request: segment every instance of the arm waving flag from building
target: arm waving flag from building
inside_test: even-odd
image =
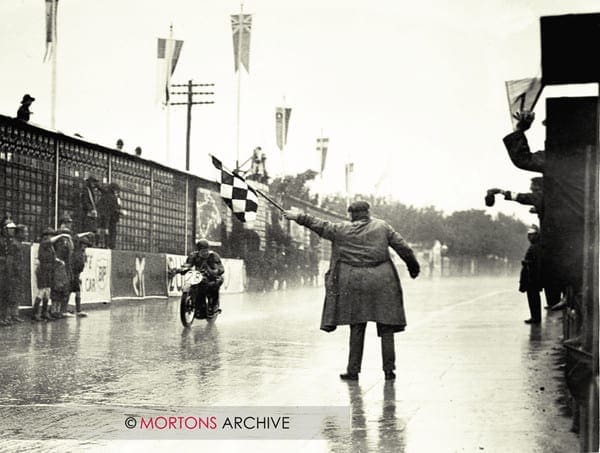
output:
[[[513,128],[516,128],[517,121],[515,117],[515,113],[525,111],[533,111],[533,110],[542,91],[543,87],[541,78],[529,78],[525,79],[505,81],[511,119],[513,123]]]
[[[236,218],[242,222],[255,221],[258,207],[258,201],[257,192],[251,187],[249,187],[244,178],[232,172],[227,171],[223,166],[221,161],[212,155],[211,157],[213,165],[218,169],[220,173],[219,178],[220,194],[224,202],[232,211]]]

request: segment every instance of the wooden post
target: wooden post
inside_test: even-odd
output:
[[[192,80],[188,80],[188,88],[187,111],[187,118],[186,141],[186,171],[190,171],[190,141],[191,125],[191,121],[192,101],[193,103],[192,94]]]

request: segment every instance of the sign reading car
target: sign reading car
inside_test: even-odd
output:
[[[104,249],[87,248],[84,268],[80,276],[81,299],[83,304],[88,303],[109,303],[111,300],[111,251]],[[39,265],[37,258],[39,244],[35,243],[31,246],[30,258],[31,266],[31,275],[32,297],[35,297],[37,290],[37,280],[35,271]],[[74,295],[72,293],[70,303],[74,303]]]

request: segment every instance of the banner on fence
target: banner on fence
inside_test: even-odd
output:
[[[165,254],[146,253],[131,251],[122,251],[114,250],[112,254],[111,279],[112,300],[116,301],[126,299],[142,299],[167,298],[167,275],[165,267]]]
[[[82,304],[89,303],[106,303],[110,302],[111,296],[110,290],[111,270],[111,250],[86,248],[86,257],[84,269],[80,276],[81,285],[80,286]],[[36,270],[39,264],[37,257],[40,244],[34,243],[31,247],[29,255],[31,272],[30,273],[31,291],[27,293],[31,295],[32,303],[37,293],[37,283]],[[74,303],[74,294],[71,295],[70,303]]]

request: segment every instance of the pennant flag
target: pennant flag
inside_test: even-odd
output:
[[[252,221],[256,219],[256,215],[258,207],[258,199],[256,191],[245,182],[245,179],[237,174],[230,172],[224,169],[220,160],[211,155],[213,165],[220,171],[220,194],[224,202],[232,211],[235,216],[242,222]]]
[[[321,168],[320,173],[322,174],[324,170],[325,167],[328,147],[329,138],[317,138],[317,150],[320,154],[321,158]]]
[[[523,79],[508,81],[505,82],[511,118],[513,124],[513,128],[516,130],[517,121],[514,117],[515,113],[523,111],[533,111],[533,110],[542,91],[543,87],[541,78],[526,78],[528,79]]]
[[[236,15],[231,15],[231,20],[233,39],[235,66],[235,73],[239,70],[240,61],[244,67],[249,74],[249,61],[250,39],[252,24],[252,14],[240,14]]]
[[[351,176],[354,170],[354,163],[347,163],[345,166],[345,175],[346,189],[346,193],[350,193],[350,182]]]
[[[277,107],[275,116],[276,122],[276,139],[277,145],[281,151],[283,148],[287,142],[287,136],[289,121],[291,114],[291,108]]]
[[[179,40],[158,38],[157,44],[158,80],[157,102],[168,104],[170,97],[170,93],[169,93],[171,77],[174,72],[182,49],[183,41]]]
[[[57,14],[58,0],[45,0],[46,12],[46,49],[43,61],[46,62],[53,55],[56,44],[57,32],[56,28],[57,24]]]

